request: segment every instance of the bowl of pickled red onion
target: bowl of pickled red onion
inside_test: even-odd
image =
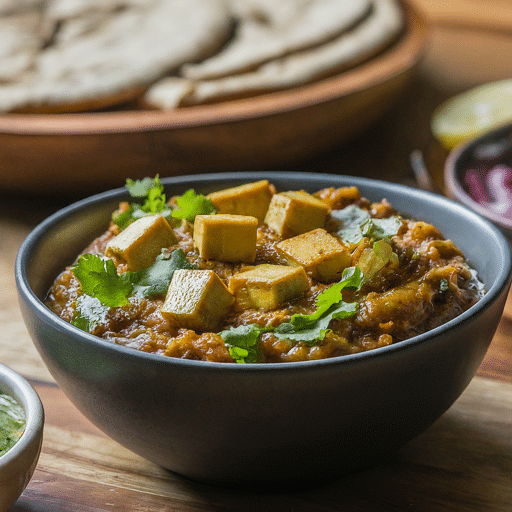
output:
[[[466,205],[498,226],[512,240],[512,124],[507,124],[460,145],[453,149],[445,162],[444,177],[446,195]]]

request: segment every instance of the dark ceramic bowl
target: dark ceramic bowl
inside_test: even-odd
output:
[[[17,443],[2,456],[0,456],[0,512],[5,512],[16,501],[28,484],[35,470],[39,457],[43,435],[44,417],[44,411],[38,395],[26,380],[7,366],[0,364],[0,393],[10,395],[23,407],[26,417],[25,431]]]
[[[455,148],[448,156],[445,163],[444,177],[446,194],[451,198],[457,200],[493,222],[510,238],[512,238],[512,123],[493,130]]]
[[[104,231],[118,202],[128,198],[123,188],[101,194],[72,205],[48,218],[30,234],[20,249],[15,269],[22,313],[35,344],[53,376],[75,405],[106,434],[150,461],[196,480],[214,483],[299,481],[337,476],[372,464],[418,435],[445,412],[468,385],[483,358],[500,319],[510,283],[511,259],[509,244],[495,226],[453,201],[411,188],[382,182],[343,176],[276,172],[203,175],[163,180],[168,193],[182,193],[191,187],[204,193],[246,182],[268,178],[279,190],[300,189],[314,191],[327,186],[357,185],[364,196],[376,201],[386,198],[403,212],[435,224],[463,249],[471,265],[478,270],[487,290],[485,297],[463,315],[425,334],[391,346],[364,353],[317,361],[261,365],[243,365],[174,359],[136,351],[94,337],[71,326],[47,309],[41,302],[55,277],[92,239]]]

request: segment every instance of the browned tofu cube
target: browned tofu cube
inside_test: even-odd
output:
[[[216,208],[218,213],[223,214],[245,215],[257,218],[259,222],[263,222],[273,194],[272,188],[267,180],[263,180],[257,182],[246,184],[212,193],[207,196],[212,202]]]
[[[105,254],[109,257],[116,257],[127,263],[128,270],[133,271],[137,271],[151,266],[162,249],[174,245],[177,241],[174,232],[165,218],[160,215],[144,216],[131,224],[107,244]]]
[[[277,251],[287,260],[290,265],[301,266],[305,269],[306,273],[316,280],[322,282],[329,282],[339,278],[343,270],[351,265],[351,250],[339,240],[325,231],[324,229],[319,228],[314,230],[280,242],[276,246]]]
[[[212,331],[216,329],[229,311],[234,301],[234,297],[214,271],[210,270],[199,270],[179,269],[174,272],[165,301],[161,308],[161,313],[163,317],[181,327],[199,331]]]
[[[199,215],[195,217],[193,240],[201,258],[208,260],[213,260],[227,262],[241,262],[250,263],[254,262],[256,255],[256,245],[258,221],[255,217],[236,215],[219,214],[215,215]]]
[[[276,194],[273,196],[264,221],[267,225],[283,238],[289,238],[312,230],[324,226],[330,208],[323,201],[304,191],[290,191]]]
[[[302,295],[308,288],[309,284],[307,276],[303,268],[268,264],[263,264],[240,271],[229,279],[229,289],[236,299],[235,309],[240,310],[247,308],[254,308],[268,310],[274,309],[287,302]]]

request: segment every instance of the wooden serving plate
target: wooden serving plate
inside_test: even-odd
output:
[[[31,115],[27,114],[6,114],[0,116],[0,188],[7,191],[47,192],[94,192],[124,185],[127,177],[135,179],[159,173],[160,177],[205,172],[277,168],[293,164],[333,147],[368,126],[392,106],[409,82],[425,50],[428,34],[426,22],[410,5],[404,2],[405,32],[390,48],[367,62],[336,76],[305,86],[246,99],[234,100],[212,105],[191,107],[170,111],[134,110],[72,114]]]

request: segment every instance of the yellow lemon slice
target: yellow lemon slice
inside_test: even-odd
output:
[[[435,110],[431,122],[431,130],[433,135],[447,150],[451,150],[458,144],[474,138],[494,128],[512,121],[512,80],[507,79],[487,84],[471,89],[452,98],[443,103]]]

